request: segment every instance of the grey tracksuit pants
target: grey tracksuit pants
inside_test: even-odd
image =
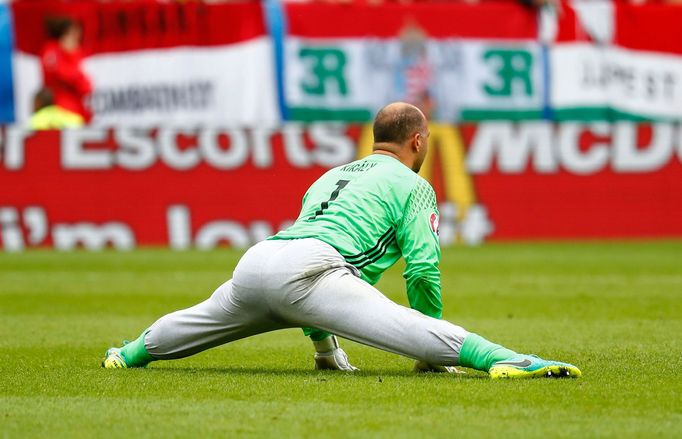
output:
[[[299,240],[263,241],[247,251],[236,266],[233,278],[220,286],[207,300],[192,307],[165,315],[151,326],[144,342],[149,354],[158,359],[172,359],[185,357],[213,347],[246,337],[274,330],[293,327],[315,327],[364,344],[438,365],[454,365],[458,363],[460,348],[468,331],[451,323],[426,316],[416,311],[396,304],[370,285],[359,278],[357,270],[346,262],[334,248],[316,238]]]

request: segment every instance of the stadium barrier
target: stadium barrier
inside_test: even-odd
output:
[[[93,250],[104,248],[130,249],[142,245],[157,245],[180,249],[209,249],[221,244],[243,247],[262,239],[295,220],[304,191],[323,171],[368,153],[371,148],[371,126],[318,123],[307,125],[293,123],[274,128],[90,128],[79,130],[32,132],[16,127],[2,129],[0,145],[0,215],[0,247],[9,252],[43,246],[64,250],[82,247]],[[431,154],[421,173],[435,185],[440,208],[440,238],[444,246],[459,242],[474,244],[488,239],[649,238],[682,236],[682,127],[677,124],[593,123],[491,122],[460,125],[432,124]]]

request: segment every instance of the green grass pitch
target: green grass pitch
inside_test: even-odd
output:
[[[457,377],[434,374],[413,375],[411,360],[343,340],[343,346],[361,373],[351,374],[313,371],[311,343],[296,329],[262,335],[223,346],[184,360],[156,363],[144,370],[103,370],[99,366],[104,350],[126,338],[133,339],[159,316],[205,299],[230,274],[242,252],[234,250],[176,253],[165,250],[140,250],[128,253],[60,253],[44,251],[0,255],[0,437],[181,437],[386,438],[569,437],[682,437],[682,241],[673,242],[492,244],[477,248],[454,248],[443,251],[442,263],[445,318],[518,351],[576,363],[583,370],[583,378],[571,380],[492,381],[474,370]],[[395,301],[406,303],[400,268],[396,266],[380,281],[379,288]]]

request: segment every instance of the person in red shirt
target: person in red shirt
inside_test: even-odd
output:
[[[61,17],[56,17],[47,19],[46,26],[50,39],[45,44],[41,53],[41,64],[45,87],[53,91],[55,104],[65,109],[81,115],[88,122],[93,114],[85,107],[84,100],[92,91],[92,83],[81,67],[81,63],[83,56],[81,48],[82,29],[80,25],[71,18]]]

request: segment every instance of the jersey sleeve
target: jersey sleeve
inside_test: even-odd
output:
[[[396,239],[406,263],[403,275],[405,279],[409,303],[412,308],[426,315],[437,318],[442,318],[442,303],[439,265],[440,259],[440,248],[438,240],[438,213],[435,194],[429,183],[420,178],[410,193],[403,216],[397,227]]]

